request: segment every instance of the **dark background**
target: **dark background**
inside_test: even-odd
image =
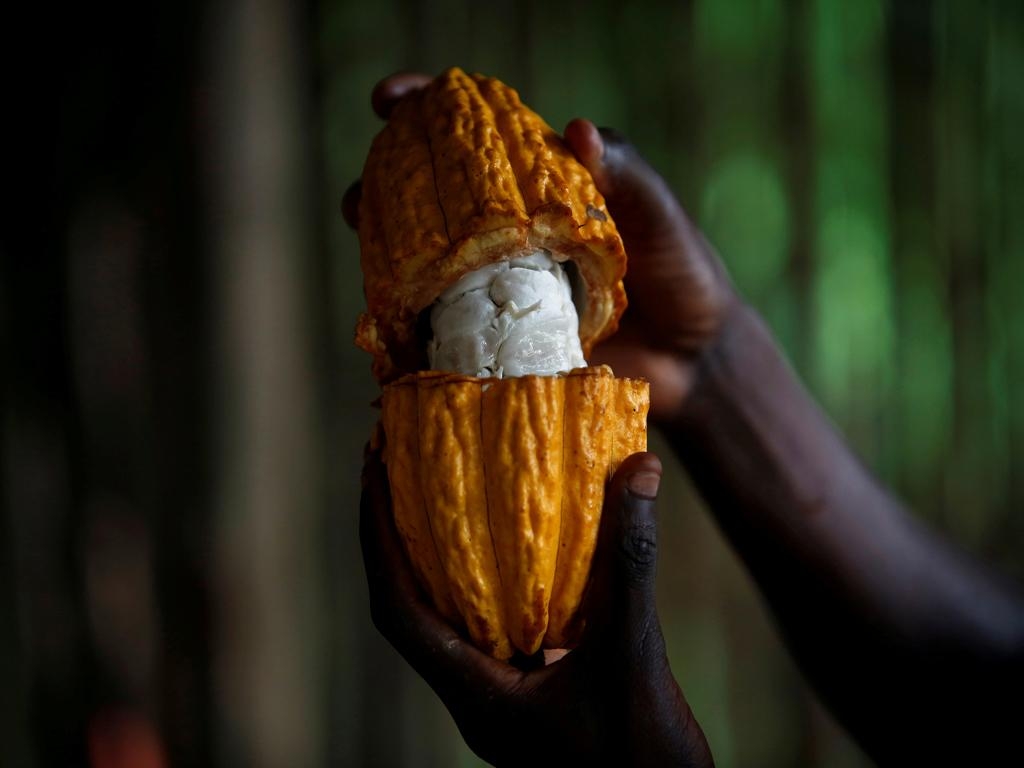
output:
[[[803,378],[866,461],[925,521],[1020,583],[1024,571],[1024,141],[1024,11],[1014,0],[885,3],[867,0],[510,3],[324,0],[224,0],[43,10],[31,24],[10,23],[5,36],[22,47],[9,68],[10,183],[21,204],[8,210],[0,288],[3,386],[0,445],[0,766],[185,766],[476,765],[444,710],[370,626],[356,532],[360,455],[374,418],[369,359],[350,343],[362,299],[357,240],[342,222],[338,206],[379,125],[368,105],[372,84],[395,69],[435,72],[454,64],[505,79],[558,130],[575,115],[623,130],[664,175],[716,245],[746,296],[765,314]],[[659,596],[672,663],[722,766],[860,766],[868,763],[802,684],[753,588],[673,460],[663,495]]]

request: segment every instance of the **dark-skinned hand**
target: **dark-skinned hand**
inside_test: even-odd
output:
[[[392,521],[386,478],[377,456],[370,455],[366,467],[361,529],[374,622],[384,635],[440,696],[472,750],[497,765],[713,765],[706,741],[670,670],[654,602],[655,529],[652,503],[662,467],[655,456],[643,453],[626,461],[609,485],[590,595],[605,598],[588,606],[589,625],[581,647],[550,663],[527,670],[492,659],[475,649],[434,611],[417,586],[403,556]],[[609,363],[619,375],[647,377],[652,383],[652,417],[668,421],[675,417],[691,384],[695,359],[714,337],[736,299],[722,268],[662,180],[623,139],[584,120],[573,120],[566,129],[567,144],[594,176],[622,235],[630,260],[626,286],[631,302],[617,334],[595,350],[592,363]],[[425,75],[403,74],[384,79],[372,92],[374,112],[386,120],[398,99],[430,82]],[[343,211],[350,226],[358,226],[359,182],[344,195]]]
[[[839,721],[878,764],[1019,764],[1021,748],[1010,701],[1020,688],[1024,663],[1024,603],[1019,592],[915,521],[854,455],[796,378],[764,322],[737,297],[716,255],[689,221],[662,179],[618,135],[576,119],[566,127],[565,141],[594,177],[623,236],[629,258],[626,286],[630,302],[618,333],[597,348],[590,361],[610,363],[618,375],[644,376],[651,381],[653,423],[660,426],[774,613],[793,657]],[[669,760],[625,746],[645,737],[660,747],[672,732],[683,740],[667,753],[710,760],[698,732],[664,666],[641,655],[640,676],[633,670],[638,638],[651,637],[633,612],[656,618],[651,601],[622,591],[631,570],[620,563],[611,582],[611,620],[559,663],[528,674],[488,660],[492,678],[482,673],[449,628],[445,646],[456,658],[435,651],[438,639],[421,613],[406,611],[381,623],[385,633],[442,694],[468,736],[517,756],[517,745],[501,742],[501,718],[488,719],[496,711],[518,726],[519,735],[534,732],[534,721],[522,713],[522,695],[534,702],[526,711],[555,718],[537,726],[537,734],[562,733],[598,739],[608,764],[642,764],[641,755],[663,765]],[[384,118],[397,99],[429,81],[421,75],[404,75],[384,80],[373,93],[374,108]],[[624,496],[621,473],[609,490],[605,519],[637,519],[635,500]],[[358,187],[346,199],[347,218],[353,222]],[[603,552],[627,552],[606,537]],[[610,538],[628,541],[628,524]],[[649,733],[635,725],[648,712]],[[559,720],[551,702],[572,714]]]
[[[594,569],[595,584],[589,594],[601,596],[588,607],[589,622],[581,646],[549,663],[526,670],[494,659],[476,649],[440,617],[419,588],[406,559],[392,517],[386,472],[378,454],[369,452],[364,470],[360,530],[373,621],[378,629],[438,695],[454,719],[467,744],[480,757],[497,766],[710,766],[714,764],[703,734],[671,672],[655,604],[656,519],[654,502],[661,474],[661,462],[651,453],[634,454],[624,462],[608,485]]]
[[[629,304],[617,333],[595,348],[589,363],[610,365],[618,376],[647,378],[651,385],[651,419],[656,424],[668,424],[676,419],[692,386],[699,356],[715,341],[728,316],[740,304],[720,260],[692,223],[661,176],[615,131],[597,128],[589,120],[575,119],[566,126],[564,139],[581,163],[591,172],[624,241],[629,263],[625,283]],[[397,74],[378,83],[370,97],[375,112],[386,120],[396,102],[408,93],[423,88],[431,79],[423,74]],[[344,196],[343,213],[351,226],[357,227],[360,186],[356,181]]]

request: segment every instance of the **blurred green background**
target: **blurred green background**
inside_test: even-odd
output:
[[[496,3],[408,0],[222,0],[81,8],[44,21],[50,33],[25,82],[20,124],[46,151],[13,154],[26,168],[24,242],[5,244],[0,299],[4,368],[0,542],[0,765],[477,766],[442,706],[370,625],[357,537],[360,454],[375,418],[368,358],[350,343],[362,299],[357,240],[340,219],[339,204],[380,125],[368,106],[372,85],[396,69],[436,73],[452,64],[505,79],[558,130],[575,115],[621,129],[664,176],[718,249],[745,295],[769,320],[795,367],[868,465],[936,529],[1020,583],[1024,574],[1024,265],[1024,8],[1014,0],[889,2],[854,0]],[[802,683],[753,587],[675,463],[663,492],[659,600],[674,669],[722,766],[860,766],[870,764]]]

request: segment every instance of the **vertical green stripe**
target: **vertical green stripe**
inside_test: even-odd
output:
[[[953,333],[954,367],[954,409],[952,450],[946,461],[945,486],[949,528],[959,541],[971,547],[980,547],[995,522],[993,514],[1002,492],[998,466],[993,460],[998,440],[988,385],[990,354],[993,344],[986,315],[992,275],[988,274],[990,241],[985,232],[990,220],[986,209],[993,204],[985,199],[985,168],[984,145],[986,130],[986,72],[987,18],[973,6],[944,0],[936,5],[939,34],[937,143],[938,190],[936,218],[939,224],[937,247],[946,253],[950,266],[949,299],[948,309]]]
[[[1002,516],[989,538],[989,550],[997,553],[1004,564],[1021,572],[1019,549],[1024,527],[1019,511],[1024,507],[1024,389],[1024,314],[1021,310],[1021,294],[1024,282],[1024,144],[1020,141],[1024,123],[1024,8],[1011,0],[990,3],[988,31],[986,109],[987,124],[986,143],[985,226],[990,279],[987,302],[987,326],[990,342],[988,394],[992,401],[992,416],[997,431],[991,459],[1000,469],[1001,479],[998,500]],[[1011,530],[1016,537],[998,535]]]
[[[841,423],[852,442],[875,467],[886,473],[891,469],[882,462],[885,433],[880,419],[892,381],[894,327],[891,289],[886,140],[886,113],[882,76],[883,13],[878,2],[838,3],[819,0],[813,8],[813,107],[817,148],[815,203],[814,292],[814,385],[830,413]]]

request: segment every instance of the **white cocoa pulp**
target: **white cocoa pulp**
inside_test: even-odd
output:
[[[511,377],[529,375],[553,375],[586,365],[579,340],[577,311],[573,303],[570,281],[563,267],[546,252],[539,250],[518,258],[489,265],[466,275],[442,294],[434,304],[430,315],[433,337],[428,346],[428,357],[432,369],[457,372],[480,377]]]

